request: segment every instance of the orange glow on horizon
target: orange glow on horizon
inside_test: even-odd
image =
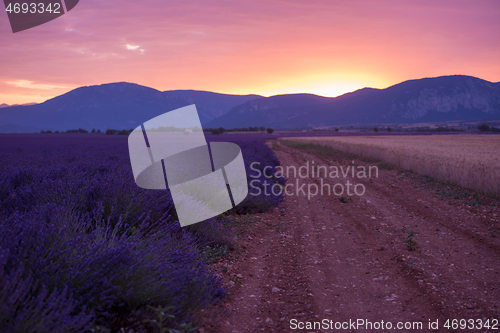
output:
[[[407,2],[395,0],[368,1],[322,0],[300,1],[256,0],[251,3],[216,0],[209,3],[199,0],[169,6],[165,2],[153,0],[146,6],[138,6],[131,2],[107,3],[96,0],[87,0],[63,17],[32,29],[12,34],[4,13],[0,15],[1,54],[0,83],[0,103],[15,104],[42,102],[78,87],[123,81],[135,83],[160,90],[192,89],[235,94],[260,94],[266,96],[289,93],[311,93],[332,97],[365,87],[385,88],[407,80],[457,74],[470,75],[494,82],[500,81],[500,45],[497,34],[500,29],[500,2],[496,0],[471,1],[455,0]]]

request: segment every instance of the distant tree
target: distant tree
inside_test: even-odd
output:
[[[490,131],[493,132],[500,132],[500,129],[496,127],[490,127]]]
[[[96,133],[96,130],[94,129],[92,129],[91,133]]]
[[[259,127],[260,131],[264,132],[266,129],[264,126],[260,126],[262,127]]]
[[[99,129],[98,128],[97,133],[101,133],[101,130]]]
[[[54,133],[50,130],[47,130],[46,133]]]
[[[386,131],[387,129],[387,132],[390,132],[388,133],[392,132],[392,128],[391,127],[387,127]]]
[[[66,133],[90,133],[87,130],[80,128],[79,129],[75,130],[77,129],[67,130]]]
[[[267,133],[272,134],[274,131],[275,130],[271,128],[267,128]]]
[[[339,132],[339,128],[337,128],[339,127],[335,128],[335,132]]]
[[[40,134],[41,132],[42,134],[47,132],[43,131],[45,130],[41,130]]]
[[[107,129],[105,133],[108,135],[114,135],[116,131],[112,129]]]
[[[477,129],[482,132],[486,132],[490,130],[490,127],[486,124],[481,124],[477,126]]]
[[[212,129],[211,132],[211,134],[216,135],[217,135],[221,134],[219,130],[220,129]]]
[[[57,129],[54,133],[60,133]]]
[[[225,131],[225,129],[221,127],[218,128],[220,129],[218,129],[220,133],[218,134],[223,134]]]
[[[121,135],[128,135],[129,133],[127,130],[123,129],[116,134]]]
[[[374,129],[374,132],[378,132],[378,127],[374,127],[373,131]]]

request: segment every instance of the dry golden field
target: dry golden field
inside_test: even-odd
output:
[[[342,151],[382,160],[393,164],[401,168],[411,170],[415,172],[433,177],[439,180],[452,182],[467,188],[473,189],[487,194],[500,196],[500,135],[424,135],[422,136],[375,136],[353,137],[325,137],[283,138],[285,140],[298,141],[327,146]]]

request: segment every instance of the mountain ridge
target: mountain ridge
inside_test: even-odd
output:
[[[353,125],[425,123],[460,120],[500,120],[500,82],[495,83],[466,75],[450,75],[438,77],[408,80],[383,89],[364,88],[335,97],[327,97],[306,93],[276,95],[268,97],[253,94],[245,95],[235,95],[193,90],[178,90],[162,91],[133,83],[120,82],[80,87],[36,105],[4,107],[0,112],[0,132],[18,131],[83,129],[131,129],[156,116],[187,105],[196,104],[203,128],[237,128],[259,126],[278,128],[296,128]]]
[[[103,130],[108,128],[125,129],[134,128],[148,120],[169,111],[192,104],[196,104],[202,125],[229,111],[231,107],[252,99],[262,97],[258,95],[235,95],[194,91],[160,91],[156,89],[126,82],[117,82],[98,85],[80,87],[36,105],[28,106],[16,106],[3,108],[0,114],[0,127],[9,124],[15,125],[19,128],[26,127],[47,130],[65,130],[77,128],[83,128],[89,130],[93,128]]]
[[[275,96],[259,99],[259,108],[254,107],[254,100],[235,107],[224,115],[210,122],[207,126],[230,128],[238,127],[261,126],[280,128],[319,127],[323,126],[360,125],[392,123],[414,123],[435,122],[459,120],[483,120],[500,119],[500,85],[474,77],[462,75],[452,75],[433,78],[414,79],[402,82],[384,89],[363,88],[340,96],[331,98],[320,105],[307,105],[287,107],[279,103]]]
[[[4,103],[0,104],[0,108],[3,108],[17,106],[29,106],[38,104],[39,103],[32,102],[32,103],[16,104],[9,105],[9,104]]]

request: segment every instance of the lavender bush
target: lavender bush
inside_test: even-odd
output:
[[[153,329],[142,322],[154,315],[148,306],[169,306],[170,315],[175,316],[169,324],[197,321],[197,310],[211,305],[223,298],[225,293],[220,281],[201,258],[202,249],[207,246],[228,244],[231,236],[221,219],[212,219],[184,228],[180,228],[169,191],[144,190],[136,186],[131,171],[126,138],[102,135],[4,135],[0,136],[0,288],[0,332],[87,332],[95,325],[109,328],[113,333],[124,326],[145,330]],[[247,172],[251,162],[259,160],[262,166],[279,164],[271,150],[262,143],[241,143]],[[242,211],[258,211],[272,207],[281,199],[249,197],[236,209]]]
[[[283,199],[283,195],[273,195],[269,190],[270,186],[274,184],[284,185],[287,179],[280,177],[275,177],[275,168],[281,164],[272,150],[262,143],[253,141],[233,141],[241,147],[245,165],[248,183],[255,180],[254,186],[261,188],[260,195],[252,195],[251,193],[257,194],[256,191],[249,188],[249,194],[245,200],[232,210],[237,213],[262,213],[278,205]],[[267,172],[273,177],[269,178],[264,176],[263,169],[267,166],[272,166],[271,172]],[[251,169],[251,163],[254,163],[253,168],[260,170],[260,177],[256,178],[257,172]],[[266,195],[263,187],[265,183],[269,184],[268,194],[270,195]]]

